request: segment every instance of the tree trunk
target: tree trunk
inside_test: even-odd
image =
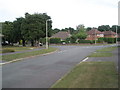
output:
[[[23,38],[22,41],[23,46],[27,46],[25,44],[25,40]]]
[[[31,46],[34,47],[34,40],[31,40]]]

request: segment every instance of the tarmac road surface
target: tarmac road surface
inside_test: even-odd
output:
[[[5,88],[47,88],[51,87],[54,83],[69,71],[77,64],[82,61],[85,57],[96,50],[104,47],[108,47],[110,45],[105,45],[107,46],[54,46],[52,47],[56,47],[60,49],[60,51],[56,52],[55,53],[44,56],[39,56],[32,58],[27,59],[13,63],[7,64],[2,66],[2,78],[3,76],[2,87]]]

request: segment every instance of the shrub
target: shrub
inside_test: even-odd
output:
[[[72,43],[76,43],[77,38],[76,35],[72,35],[70,38],[70,42]]]
[[[3,48],[2,53],[6,53],[15,52],[15,50],[11,49],[4,49]]]
[[[90,40],[78,40],[79,43],[92,43],[92,41]]]
[[[98,38],[98,42],[97,40],[98,43],[103,43],[104,41],[104,37]]]
[[[66,38],[65,43],[70,43],[70,38]]]
[[[120,41],[120,38],[117,38],[117,41]]]
[[[115,38],[104,38],[104,41],[108,43],[115,43]]]
[[[59,38],[50,38],[50,43],[52,44],[56,44],[61,43],[61,39]]]
[[[41,38],[40,41],[42,44],[46,44],[46,38]],[[50,43],[49,37],[48,39],[48,43]]]

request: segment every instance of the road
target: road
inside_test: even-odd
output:
[[[54,46],[52,47],[56,47],[60,49],[61,50],[55,53],[44,56],[40,56],[32,58],[26,59],[22,61],[17,62],[4,65],[3,64],[2,70],[3,82],[2,84],[3,88],[47,88],[51,87],[54,83],[69,71],[77,64],[82,61],[85,57],[96,50],[105,47],[109,47],[107,46]]]

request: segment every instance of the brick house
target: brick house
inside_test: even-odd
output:
[[[112,38],[116,38],[117,36],[115,32],[111,31],[104,31],[104,37],[109,38],[109,37]]]
[[[86,39],[87,40],[96,40],[101,37],[104,37],[104,33],[100,31],[96,30],[98,29],[93,29],[89,31],[88,30],[87,35],[88,35]]]
[[[61,41],[67,39],[65,38],[69,38],[71,36],[70,32],[61,31],[57,33],[52,36],[51,38],[61,38]]]

